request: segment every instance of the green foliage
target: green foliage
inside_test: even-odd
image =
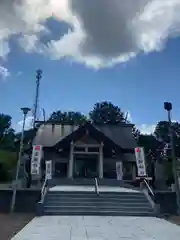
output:
[[[1,150],[0,153],[0,181],[6,181],[11,179],[10,172],[12,170],[16,167],[17,161],[17,154],[16,152],[4,151]]]
[[[145,151],[145,152],[147,155],[150,151],[155,152],[159,146],[160,144],[161,143],[157,140],[156,139],[153,135],[144,135],[140,134],[138,141],[138,145],[144,147]]]
[[[0,149],[7,149],[5,150],[12,149],[10,150],[14,149],[14,131],[11,127],[11,117],[9,115],[1,114],[0,115]]]
[[[165,121],[164,121],[159,121],[155,129],[154,133],[157,139],[158,139],[167,143],[170,142],[169,124],[169,122]],[[174,139],[177,140],[180,136],[180,124],[178,122],[174,122],[173,121],[172,126],[174,137]]]
[[[7,170],[11,170],[12,169],[16,166],[17,160],[17,153],[15,152],[13,152],[1,150],[0,153],[0,163],[4,165]]]
[[[132,132],[134,137],[138,142],[141,134],[139,130],[134,126],[133,127]]]
[[[160,121],[157,125],[155,129],[154,133],[157,139],[158,139],[164,142],[165,143],[170,143],[170,135],[169,126],[169,122],[165,121]],[[172,125],[173,134],[174,142],[174,146],[177,158],[178,157],[180,157],[180,124],[177,122],[173,122]],[[171,152],[172,151],[167,151],[167,155],[170,156]]]
[[[78,112],[74,112],[72,111],[66,112],[57,111],[52,113],[49,119],[50,121],[59,122],[63,124],[67,124],[78,125],[82,124],[87,121],[86,115],[85,117],[82,113]]]
[[[166,121],[160,121],[156,126],[154,133],[154,134],[156,137],[158,139],[165,142],[169,142],[169,123]]]
[[[95,104],[93,109],[89,114],[89,119],[95,124],[118,124],[122,122],[125,122],[125,119],[124,114],[119,107],[114,105],[110,102],[101,102]],[[84,123],[86,122],[88,118],[86,116],[79,112],[75,112],[71,111],[67,112],[57,111],[52,113],[49,119],[49,121],[60,122],[66,124],[75,124],[79,125]]]
[[[89,114],[90,120],[95,124],[111,124],[113,125],[118,124],[122,122],[125,122],[125,119],[124,114],[119,107],[114,105],[110,102],[101,102],[95,104],[93,109]]]
[[[24,146],[24,150],[25,150],[31,147],[32,140],[33,140],[36,134],[37,129],[28,129],[30,130],[25,130],[24,133],[24,142],[23,140]],[[16,149],[16,151],[19,151],[20,145],[21,134],[23,133],[20,132],[16,134],[15,137],[16,145],[15,143]]]
[[[0,182],[4,182],[9,180],[10,178],[9,172],[7,170],[4,166],[4,165],[0,163]]]
[[[2,114],[1,112],[0,117],[0,138],[1,138],[6,134],[8,133],[11,126],[11,117],[8,115]]]

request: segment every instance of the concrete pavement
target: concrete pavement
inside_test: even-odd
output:
[[[15,236],[12,240],[68,240],[180,240],[180,227],[174,224],[170,223],[165,220],[151,217],[117,217],[83,216],[45,216],[34,218],[24,229]]]

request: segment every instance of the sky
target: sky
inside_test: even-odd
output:
[[[22,115],[20,108],[25,106],[32,108],[35,100],[36,74],[37,69],[43,69],[40,90],[38,118],[42,119],[42,108],[44,108],[47,118],[54,110],[79,111],[87,115],[97,101],[110,101],[121,108],[125,112],[129,112],[129,118],[143,133],[151,133],[158,121],[167,119],[167,115],[163,108],[164,101],[170,101],[173,105],[172,120],[180,121],[180,103],[179,99],[180,83],[180,44],[179,31],[180,19],[179,15],[180,9],[180,0],[91,0],[22,0],[0,0],[0,112],[11,115],[13,126],[19,132],[22,124]],[[32,112],[28,116],[26,127],[32,123]]]

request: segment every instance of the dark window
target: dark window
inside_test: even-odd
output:
[[[99,152],[99,147],[91,147],[93,148],[89,147],[88,150],[88,152]]]
[[[85,148],[83,147],[76,147],[75,146],[74,151],[79,152],[85,152]]]

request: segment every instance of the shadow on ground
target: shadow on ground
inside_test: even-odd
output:
[[[9,240],[17,233],[29,223],[34,217],[34,215],[32,214],[0,214],[0,231],[1,235],[0,239],[3,240]]]

